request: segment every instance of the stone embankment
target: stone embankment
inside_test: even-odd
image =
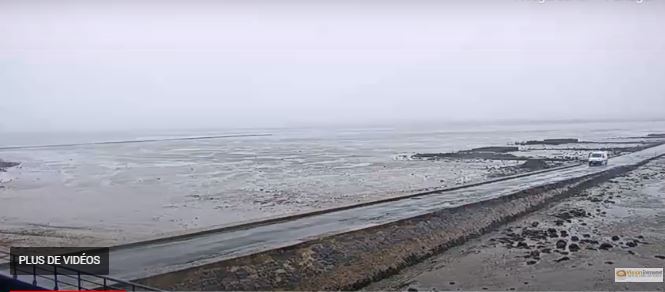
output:
[[[485,232],[522,215],[537,209],[549,202],[565,198],[584,189],[621,174],[649,161],[629,167],[619,167],[603,172],[567,180],[526,190],[506,196],[453,208],[444,209],[431,213],[387,224],[330,236],[325,236],[298,244],[254,254],[136,280],[140,283],[168,290],[347,290],[361,288],[372,282],[395,273],[403,268]]]

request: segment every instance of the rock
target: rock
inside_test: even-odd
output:
[[[606,261],[605,264],[609,264],[610,265],[615,264],[611,261]]]
[[[0,160],[0,172],[4,172],[8,168],[14,167],[19,165],[21,163],[5,161],[1,159]]]
[[[599,249],[606,250],[608,250],[612,248],[613,246],[612,244],[608,243],[602,243],[599,247]]]
[[[538,262],[534,260],[530,260],[525,263],[528,265],[532,265],[537,263]]]
[[[542,251],[540,252],[545,253],[549,253],[547,254],[551,253],[551,249],[549,248],[544,248],[540,250]]]
[[[509,153],[504,153],[483,151],[479,151],[465,150],[467,151],[462,151],[450,153],[418,153],[411,156],[411,159],[426,160],[437,160],[449,158],[464,159],[482,159],[505,160],[520,160],[522,158]]]
[[[566,261],[570,259],[570,258],[566,256],[561,258],[560,258],[554,261],[558,263],[559,262]]]
[[[572,244],[570,244],[569,247],[568,247],[571,252],[576,252],[580,250],[580,249],[579,245],[578,245],[574,243]]]
[[[590,236],[590,234],[583,234],[584,239],[585,238],[589,238]]]
[[[519,151],[519,147],[511,146],[488,146],[490,147],[485,147],[473,148],[465,151],[472,152],[486,152],[501,153],[514,152]]]
[[[525,145],[556,145],[574,143],[578,143],[580,139],[574,138],[559,138],[555,139],[546,139],[538,141],[539,140],[531,140],[524,142],[518,143],[516,144]],[[656,138],[658,137],[653,137]]]
[[[540,251],[536,250],[534,250],[529,253],[529,254],[524,257],[527,258],[532,258],[536,260],[539,260],[540,258]]]
[[[418,290],[414,288],[410,287],[406,290],[409,292],[418,292]]]
[[[564,240],[558,240],[556,243],[556,247],[559,249],[565,249],[567,244],[568,243]]]
[[[655,255],[654,257],[656,258],[665,260],[665,256],[661,255]]]
[[[596,245],[600,243],[599,242],[595,240],[583,239],[579,241],[581,242],[579,243],[584,243]]]
[[[528,249],[530,247],[524,242],[519,242],[516,247],[519,248],[524,248]]]
[[[575,209],[567,210],[556,215],[554,216],[560,219],[567,220],[574,218],[585,217],[589,216],[588,215],[588,214],[584,209],[578,208],[573,208]]]
[[[537,229],[528,229],[526,228],[522,230],[521,236],[533,240],[543,240],[547,238],[547,234],[546,231]]]
[[[549,168],[549,166],[544,159],[527,159],[524,163],[519,166],[521,168],[531,170],[531,171],[545,169]]]
[[[646,136],[646,137],[651,138],[665,138],[665,133],[651,133]]]
[[[536,227],[539,225],[539,222],[535,221],[537,222],[534,222],[530,225],[535,228]]]
[[[633,242],[627,242],[626,244],[627,246],[633,248],[631,247],[636,247],[637,245],[637,243]]]
[[[620,238],[620,237],[615,235],[614,237],[613,235],[611,239],[614,241],[618,241]]]
[[[455,285],[455,283],[456,282],[452,281],[448,283],[451,285]]]
[[[568,235],[567,231],[563,230],[560,232],[561,237],[567,237]]]
[[[576,236],[571,236],[571,241],[576,242],[580,241],[578,240],[580,239]]]

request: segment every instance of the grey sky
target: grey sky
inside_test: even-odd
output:
[[[665,118],[665,4],[661,1],[588,0],[584,1],[539,1],[519,0],[491,1],[128,1],[52,1],[0,0],[0,131],[43,130],[81,130],[143,128],[238,127],[365,123],[441,120],[613,118]]]

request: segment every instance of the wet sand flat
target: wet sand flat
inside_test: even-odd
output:
[[[370,285],[367,289],[416,290],[424,291],[437,290],[630,290],[665,290],[663,283],[614,283],[614,268],[662,268],[665,264],[665,158],[660,158],[630,172],[625,176],[613,179],[598,186],[581,192],[575,196],[551,205],[517,220],[494,231],[460,245],[404,270],[396,275]]]
[[[295,130],[273,131],[271,136],[178,141],[172,140],[144,143],[105,144],[44,148],[15,148],[0,150],[0,158],[22,163],[0,174],[0,239],[5,245],[113,245],[191,232],[250,221],[388,198],[425,190],[460,185],[530,170],[508,169],[524,162],[519,160],[449,159],[437,161],[419,161],[398,159],[404,153],[448,152],[488,146],[503,146],[523,140],[553,137],[577,137],[585,141],[599,141],[640,143],[640,138],[620,139],[616,137],[639,136],[665,128],[665,124],[601,124],[546,125],[449,129],[364,129],[325,131],[319,130]]]

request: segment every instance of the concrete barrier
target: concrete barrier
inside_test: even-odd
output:
[[[506,196],[453,208],[444,209],[431,213],[379,226],[320,238],[295,245],[231,259],[137,280],[139,283],[168,290],[348,290],[361,288],[367,284],[395,273],[405,267],[487,231],[516,217],[542,207],[549,202],[561,199],[600,182],[623,173],[647,162],[629,167],[620,167],[604,172],[571,179],[561,182],[526,190]]]

